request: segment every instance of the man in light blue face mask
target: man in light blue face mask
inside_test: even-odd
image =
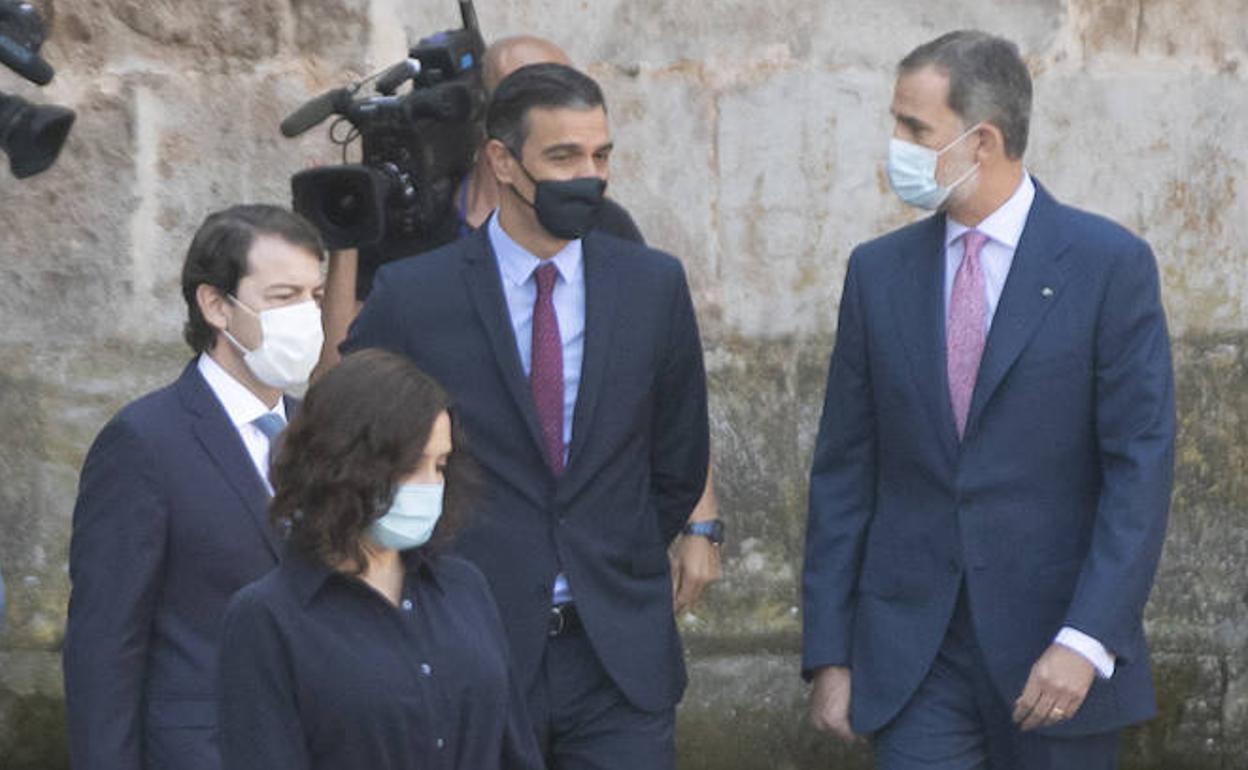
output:
[[[858,247],[850,257],[812,473],[803,583],[803,674],[813,681],[809,716],[816,727],[850,741],[869,733],[880,770],[938,767],[950,770],[1106,770],[1116,766],[1118,731],[1156,713],[1141,619],[1156,569],[1168,514],[1175,428],[1170,353],[1155,261],[1146,243],[1116,225],[1056,202],[1024,168],[1032,94],[1031,79],[1014,43],[978,31],[951,32],[914,50],[899,64],[891,111],[896,123],[887,158],[888,178],[899,199],[937,214]]]

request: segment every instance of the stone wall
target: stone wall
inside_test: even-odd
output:
[[[612,187],[654,243],[682,257],[689,271],[707,350],[719,495],[731,529],[724,580],[697,612],[682,618],[692,664],[692,685],[680,715],[682,768],[868,767],[865,754],[841,750],[803,725],[804,688],[797,677],[797,594],[807,471],[845,262],[854,243],[914,218],[890,194],[882,173],[893,65],[910,48],[951,28],[980,27],[1018,40],[1037,79],[1029,167],[1058,197],[1118,219],[1151,241],[1160,262],[1175,348],[1181,425],[1174,516],[1147,622],[1156,653],[1162,717],[1128,735],[1125,767],[1192,770],[1248,767],[1248,372],[1248,0],[878,0],[863,2],[723,0],[478,0],[486,37],[530,30],[559,40],[606,88],[618,145]],[[36,0],[52,26],[45,54],[59,69],[55,84],[40,91],[0,75],[3,90],[74,107],[80,116],[65,152],[51,171],[21,183],[0,173],[0,564],[9,592],[8,626],[0,640],[0,768],[65,767],[58,652],[63,632],[68,532],[78,468],[92,436],[122,403],[174,377],[188,353],[179,340],[178,268],[190,235],[208,210],[238,201],[286,201],[289,175],[313,159],[333,162],[335,153],[319,130],[291,142],[275,130],[282,116],[312,94],[400,59],[407,40],[459,24],[452,0]]]

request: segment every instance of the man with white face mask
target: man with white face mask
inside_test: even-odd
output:
[[[812,470],[803,585],[804,621],[803,674],[814,681],[809,714],[815,726],[851,742],[869,733],[880,770],[939,768],[950,770],[1106,770],[1115,766],[1119,730],[1156,713],[1141,619],[1161,551],[1170,497],[1175,426],[1170,351],[1155,261],[1147,244],[1115,224],[1056,202],[1024,168],[1032,86],[1015,44],[983,33],[962,30],[915,48],[900,64],[891,109],[896,125],[887,160],[888,178],[902,201],[937,214],[858,247],[850,257]]]
[[[236,206],[209,216],[194,237],[183,266],[182,291],[189,312],[183,335],[196,354],[175,382],[128,405],[104,427],[85,459],[74,515],[70,557],[71,594],[63,660],[72,762],[75,770],[217,770],[215,675],[218,640],[225,606],[234,592],[276,566],[279,540],[267,522],[269,449],[294,405],[282,392],[302,390],[320,352],[322,337],[320,318],[323,249],[317,232],[299,216],[275,206]]]

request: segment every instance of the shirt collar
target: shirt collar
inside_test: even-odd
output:
[[[280,568],[289,582],[300,605],[306,607],[331,579],[353,580],[357,579],[338,572],[326,564],[306,555],[288,543],[283,554]],[[411,581],[424,580],[437,589],[442,590],[434,566],[434,557],[427,555],[422,547],[400,553],[407,576]]]
[[[274,408],[270,410],[259,398],[227,371],[207,353],[201,353],[196,366],[223,407],[232,423],[237,427],[248,424],[267,412],[275,413],[285,421],[287,417],[283,398],[279,398]]]
[[[524,285],[531,277],[534,270],[544,262],[513,240],[500,225],[497,210],[488,220],[488,234],[502,274],[505,280],[517,287]],[[582,239],[575,239],[570,241],[550,259],[556,266],[565,283],[574,282],[579,275],[582,263]]]
[[[1024,170],[1023,177],[1019,185],[1009,199],[973,229],[956,221],[951,217],[946,217],[946,230],[945,245],[950,245],[969,230],[974,229],[996,242],[1013,250],[1017,248],[1036,192],[1035,186],[1029,174]]]

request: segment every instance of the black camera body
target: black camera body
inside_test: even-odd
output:
[[[440,32],[420,41],[409,53],[409,58],[375,78],[376,97],[355,98],[360,85],[323,94],[300,108],[282,123],[283,134],[293,137],[334,113],[351,125],[351,133],[340,144],[362,139],[362,163],[314,168],[300,172],[292,178],[293,208],[317,226],[330,248],[361,247],[363,261],[377,262],[426,250],[453,240],[458,231],[453,209],[454,192],[471,167],[482,133],[482,112],[485,100],[480,67],[485,48],[471,1],[460,1],[463,29]],[[410,90],[396,96],[396,90],[410,81]]]
[[[19,179],[38,174],[51,166],[57,158],[75,119],[74,111],[55,105],[33,105],[20,97],[0,92],[0,148],[9,156],[11,172]],[[38,54],[45,37],[43,24],[34,6],[18,0],[0,0],[0,62],[37,85],[46,85],[54,76],[53,68]]]

